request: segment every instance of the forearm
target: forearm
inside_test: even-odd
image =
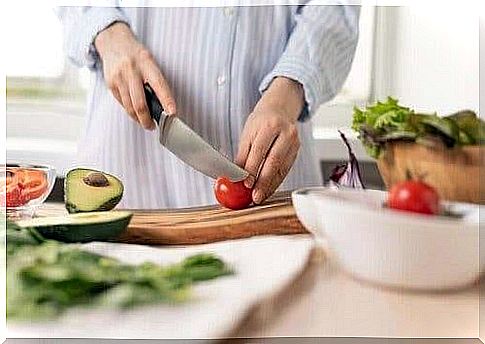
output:
[[[65,6],[56,8],[56,11],[63,27],[64,35],[64,47],[67,55],[72,62],[79,66],[86,66],[90,68],[95,68],[98,61],[98,57],[93,44],[96,36],[107,27],[116,22],[123,22],[128,23],[128,19],[120,8],[114,7],[95,7],[83,6],[73,7]]]
[[[98,33],[94,41],[94,44],[98,53],[102,59],[110,51],[122,51],[127,48],[123,47],[128,44],[132,43],[137,40],[132,31],[128,25],[122,22],[115,22],[102,31]]]
[[[326,6],[306,4],[295,18],[296,24],[292,31],[287,43],[285,50],[271,72],[264,77],[258,90],[265,92],[273,79],[283,76],[297,81],[303,86],[305,99],[305,107],[301,113],[299,120],[303,121],[308,119],[317,109],[320,105],[333,98],[340,90],[350,70],[358,39],[358,23],[360,11],[359,6],[340,6],[336,5]]]
[[[303,108],[305,101],[303,86],[298,82],[285,77],[276,77],[271,83],[267,90],[263,94],[261,99],[256,106],[255,110],[263,110],[269,108],[276,109],[293,122],[296,122]]]

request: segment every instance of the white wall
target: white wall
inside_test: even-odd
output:
[[[347,155],[346,151],[337,134],[337,128],[350,127],[352,119],[352,108],[354,104],[381,99],[391,96],[397,97],[401,103],[424,112],[437,112],[444,115],[466,108],[479,112],[479,28],[478,14],[456,2],[456,6],[427,7],[423,6],[383,7],[378,8],[375,16],[376,24],[374,39],[373,66],[370,99],[349,99],[347,103],[340,102],[323,105],[314,119],[314,136],[316,140],[318,159],[345,159]],[[353,138],[353,143],[357,157],[362,160],[370,160],[358,141]]]
[[[395,51],[389,53],[391,77],[388,87],[388,94],[398,97],[400,101],[420,110],[425,111],[437,111],[441,114],[446,114],[460,109],[469,108],[478,112],[479,108],[479,27],[478,14],[454,1],[454,6],[429,7],[419,6],[396,7],[392,9],[395,13],[390,15],[394,21],[388,24],[395,26],[395,32],[388,37],[389,46]],[[384,95],[385,87],[380,93]]]

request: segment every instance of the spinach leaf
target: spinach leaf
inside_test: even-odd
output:
[[[13,222],[7,222],[6,230],[7,246],[7,315],[9,319],[28,320],[43,319],[57,316],[71,307],[94,305],[124,309],[143,304],[160,302],[177,303],[190,299],[190,291],[192,284],[234,273],[220,258],[208,253],[190,256],[178,264],[163,266],[147,262],[139,265],[123,264],[117,260],[83,250],[77,244],[67,244],[45,239],[33,229],[17,227]]]

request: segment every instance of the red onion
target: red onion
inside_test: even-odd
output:
[[[342,187],[356,188],[361,189],[365,189],[365,187],[361,177],[360,168],[357,160],[348,141],[343,133],[339,131],[341,137],[348,150],[349,157],[349,161],[346,163],[338,164],[333,170],[330,177],[329,183],[331,186]]]

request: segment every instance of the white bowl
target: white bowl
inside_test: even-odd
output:
[[[339,189],[321,187],[296,190],[293,194],[293,203],[300,221],[319,241],[326,240],[331,249],[343,267],[358,278],[390,286],[418,289],[447,289],[467,286],[475,282],[483,269],[479,262],[479,210],[484,210],[483,206],[461,203],[445,203],[455,211],[464,214],[462,218],[423,215],[383,208],[387,193],[382,191],[373,190]]]
[[[312,195],[320,190],[325,191],[328,189],[324,187],[310,187],[308,188],[303,188],[292,192],[292,202],[299,220],[306,229],[316,237],[319,236],[319,223],[318,225],[319,218],[315,211],[315,201]]]

